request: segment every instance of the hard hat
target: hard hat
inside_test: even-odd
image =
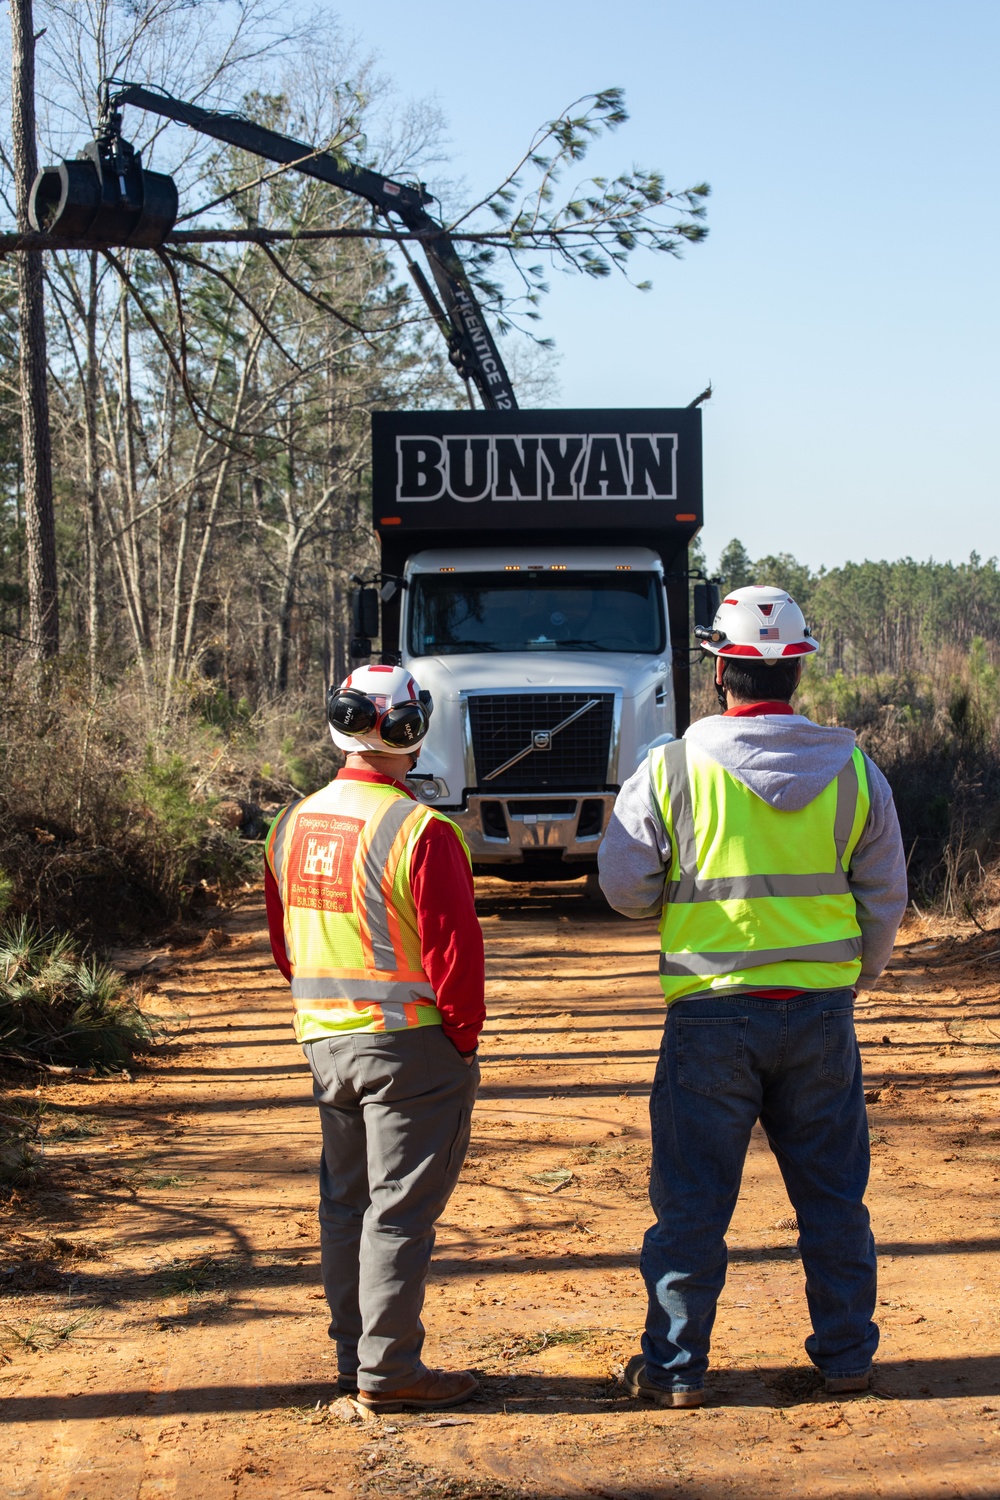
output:
[[[819,645],[807,629],[801,609],[785,590],[769,586],[750,585],[734,590],[725,597],[718,610],[711,628],[698,627],[695,633],[703,650],[717,657],[754,658],[770,663],[819,651]]]
[[[365,751],[401,755],[412,753],[428,733],[432,704],[428,693],[422,695],[413,676],[405,668],[382,665],[369,665],[354,670],[339,687],[331,685],[327,694],[327,715],[334,744],[345,753]]]

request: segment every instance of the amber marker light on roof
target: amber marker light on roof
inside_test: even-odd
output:
[[[446,573],[452,573],[456,570],[454,566],[439,566],[439,572]]]
[[[553,564],[549,566],[551,570],[566,571],[566,564]]]
[[[692,522],[697,520],[697,517],[695,513],[678,513],[674,515],[677,522]]]
[[[505,571],[520,571],[520,565],[505,565]]]
[[[397,516],[395,517],[380,517],[380,524],[384,526],[393,525],[397,525],[402,523],[402,518]]]
[[[631,565],[620,565],[616,565],[616,571],[631,571]]]

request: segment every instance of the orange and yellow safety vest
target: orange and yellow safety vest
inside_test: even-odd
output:
[[[303,1042],[352,1031],[390,1031],[442,1023],[434,991],[423,966],[410,874],[414,850],[429,822],[435,818],[451,826],[472,863],[460,829],[440,812],[418,804],[399,786],[344,778],[283,809],[274,820],[266,840],[266,859],[276,882],[283,907],[285,944],[290,966],[296,1037]]]

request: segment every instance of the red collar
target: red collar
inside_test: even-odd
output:
[[[348,769],[344,766],[338,772],[334,780],[348,780],[371,784],[392,786],[402,791],[412,799],[416,800],[410,788],[403,782],[373,771]]]
[[[790,715],[796,712],[789,703],[782,701],[763,701],[750,704],[741,705],[728,709],[723,716],[728,717],[753,717],[765,715]]]

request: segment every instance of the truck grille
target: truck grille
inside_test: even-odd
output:
[[[614,694],[583,691],[568,693],[473,695],[467,699],[478,790],[486,793],[557,789],[581,791],[606,789],[614,704]],[[550,749],[535,749],[491,781],[486,777],[531,744],[534,735],[551,730],[593,699],[596,704],[552,738]]]

